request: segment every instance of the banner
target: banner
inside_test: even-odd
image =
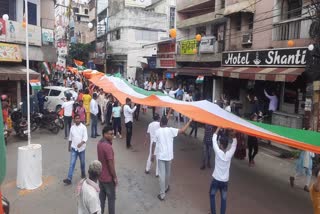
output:
[[[0,18],[0,41],[6,41],[6,22],[5,20]]]
[[[202,53],[214,53],[215,51],[216,42],[216,38],[213,36],[209,36],[211,37],[202,37],[199,48],[199,52]]]
[[[1,61],[10,62],[22,62],[21,54],[19,45],[3,43],[0,43],[0,63]]]
[[[42,28],[42,44],[45,45],[49,45],[54,43],[54,31],[50,29],[46,29]]]
[[[59,55],[56,65],[56,69],[60,71],[64,71],[66,68],[66,59],[64,57],[60,57]]]
[[[6,41],[12,43],[14,43],[25,44],[26,40],[26,32],[25,28],[22,27],[22,23],[17,22],[9,20],[8,22],[7,20],[7,36]],[[36,26],[32,25],[28,25],[28,29],[29,43],[30,45],[41,46],[41,27]]]
[[[194,39],[190,40],[184,40],[180,42],[180,54],[183,55],[194,55],[195,53],[194,54],[194,49],[197,49],[197,41]]]

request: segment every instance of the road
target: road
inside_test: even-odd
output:
[[[209,187],[211,180],[212,169],[200,170],[201,150],[201,140],[182,135],[175,140],[175,158],[172,166],[171,189],[167,196],[166,201],[162,202],[157,199],[159,188],[158,181],[153,172],[147,176],[144,172],[148,149],[143,146],[146,127],[151,119],[150,115],[141,115],[140,120],[134,124],[133,145],[134,150],[126,150],[124,139],[115,139],[113,144],[116,160],[116,166],[119,182],[117,189],[116,214],[160,214],[164,213],[187,214],[208,214],[210,209],[209,200]],[[282,160],[263,150],[257,155],[255,168],[249,168],[246,161],[233,160],[230,175],[227,206],[227,213],[234,214],[242,213],[251,214],[268,214],[272,213],[291,214],[312,214],[311,204],[308,193],[304,192],[301,185],[297,188],[291,189],[288,183],[288,177],[292,171],[292,161]],[[76,184],[80,179],[80,169],[78,160],[72,186],[64,186],[62,180],[66,177],[69,165],[69,154],[67,150],[67,141],[63,139],[63,130],[57,135],[53,135],[45,130],[41,130],[33,135],[32,143],[38,143],[42,145],[43,161],[43,185],[38,189],[31,191],[17,189],[15,184],[17,163],[17,150],[19,146],[26,145],[26,142],[18,141],[12,137],[9,141],[7,153],[8,166],[6,179],[2,187],[2,191],[10,200],[13,214],[27,214],[40,213],[53,214],[76,213],[76,198],[74,193]],[[98,140],[89,138],[86,153],[86,160],[87,166],[92,160],[97,159],[96,146]],[[216,202],[220,204],[220,197]]]

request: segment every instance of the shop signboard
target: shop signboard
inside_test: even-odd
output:
[[[57,44],[58,56],[66,56],[67,54],[67,43],[64,41],[58,41]]]
[[[156,57],[147,57],[148,68],[151,69],[155,69],[156,67]]]
[[[247,66],[262,67],[306,67],[306,60],[308,52],[306,47],[302,47],[300,48],[290,48],[272,49],[256,50],[244,51],[240,51],[224,52],[222,55],[222,66],[242,66],[249,67]]]
[[[21,54],[19,45],[12,44],[0,43],[0,62],[22,62]]]
[[[197,49],[197,41],[194,39],[190,39],[192,40],[184,40],[180,41],[180,55],[192,55],[197,54],[194,51],[194,49]]]
[[[158,44],[157,59],[157,68],[175,68],[176,66],[176,61],[175,57],[176,53],[176,43],[174,42],[168,42],[164,43],[160,43]]]
[[[202,53],[215,53],[216,39],[214,36],[209,36],[211,37],[202,37],[199,47],[199,52]]]
[[[49,45],[53,44],[54,40],[54,31],[50,29],[48,29],[42,28],[42,44],[45,45]]]
[[[140,7],[144,8],[150,5],[151,5],[152,1],[151,3],[151,0],[125,0],[125,7]]]
[[[56,69],[59,71],[64,71],[66,68],[66,58],[62,57],[59,56],[56,64]]]
[[[6,22],[5,20],[0,18],[0,41],[6,41]]]
[[[7,23],[6,30],[7,28],[7,36],[6,41],[12,43],[14,43],[25,44],[26,40],[26,34],[25,29],[22,25],[22,23],[9,20]],[[28,30],[29,44],[32,45],[37,46],[41,46],[41,27],[40,27],[33,25],[28,25]]]

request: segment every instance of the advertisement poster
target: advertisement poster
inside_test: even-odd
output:
[[[0,43],[0,63],[1,61],[10,62],[22,62],[20,49],[18,45],[2,43]]]
[[[184,40],[180,42],[180,54],[183,55],[194,55],[195,53],[194,54],[194,49],[197,49],[197,41],[194,39],[190,40]]]
[[[50,29],[48,29],[42,28],[42,44],[45,45],[49,45],[53,44],[54,40],[54,31]]]
[[[6,41],[8,42],[15,43],[25,44],[26,40],[26,36],[25,28],[23,28],[21,23],[9,20],[7,23],[7,37]],[[37,26],[31,25],[29,25],[28,28],[29,32],[28,33],[29,39],[29,43],[30,45],[41,46],[41,28]]]

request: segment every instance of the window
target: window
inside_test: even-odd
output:
[[[73,12],[75,13],[79,13],[79,8],[73,8]]]
[[[225,8],[225,0],[221,0],[221,9]]]
[[[237,31],[241,31],[241,26],[242,28],[241,24],[242,26],[242,17],[241,13],[239,13],[235,15],[235,19],[236,23],[235,25],[237,25],[235,27]]]
[[[249,29],[253,29],[253,23],[254,19],[253,18],[253,14],[249,14],[248,17],[248,27]]]
[[[85,9],[84,12],[86,14],[88,14],[88,9]]]
[[[60,95],[61,91],[57,90],[52,90],[54,89],[50,90],[49,96],[55,96],[55,97]]]
[[[118,30],[113,31],[111,34],[111,41],[120,40],[121,36],[121,32],[119,28]]]
[[[206,35],[206,26],[199,26],[201,27],[197,27],[196,30],[196,34],[200,34],[204,36]]]
[[[77,16],[77,21],[81,22],[79,21],[81,21],[81,16]]]
[[[175,28],[175,9],[176,8],[172,7],[170,9],[170,14],[169,27],[170,29]]]
[[[33,3],[29,2],[28,3],[28,23],[32,25],[37,25],[37,5]],[[23,1],[23,12],[25,12],[25,1]]]

